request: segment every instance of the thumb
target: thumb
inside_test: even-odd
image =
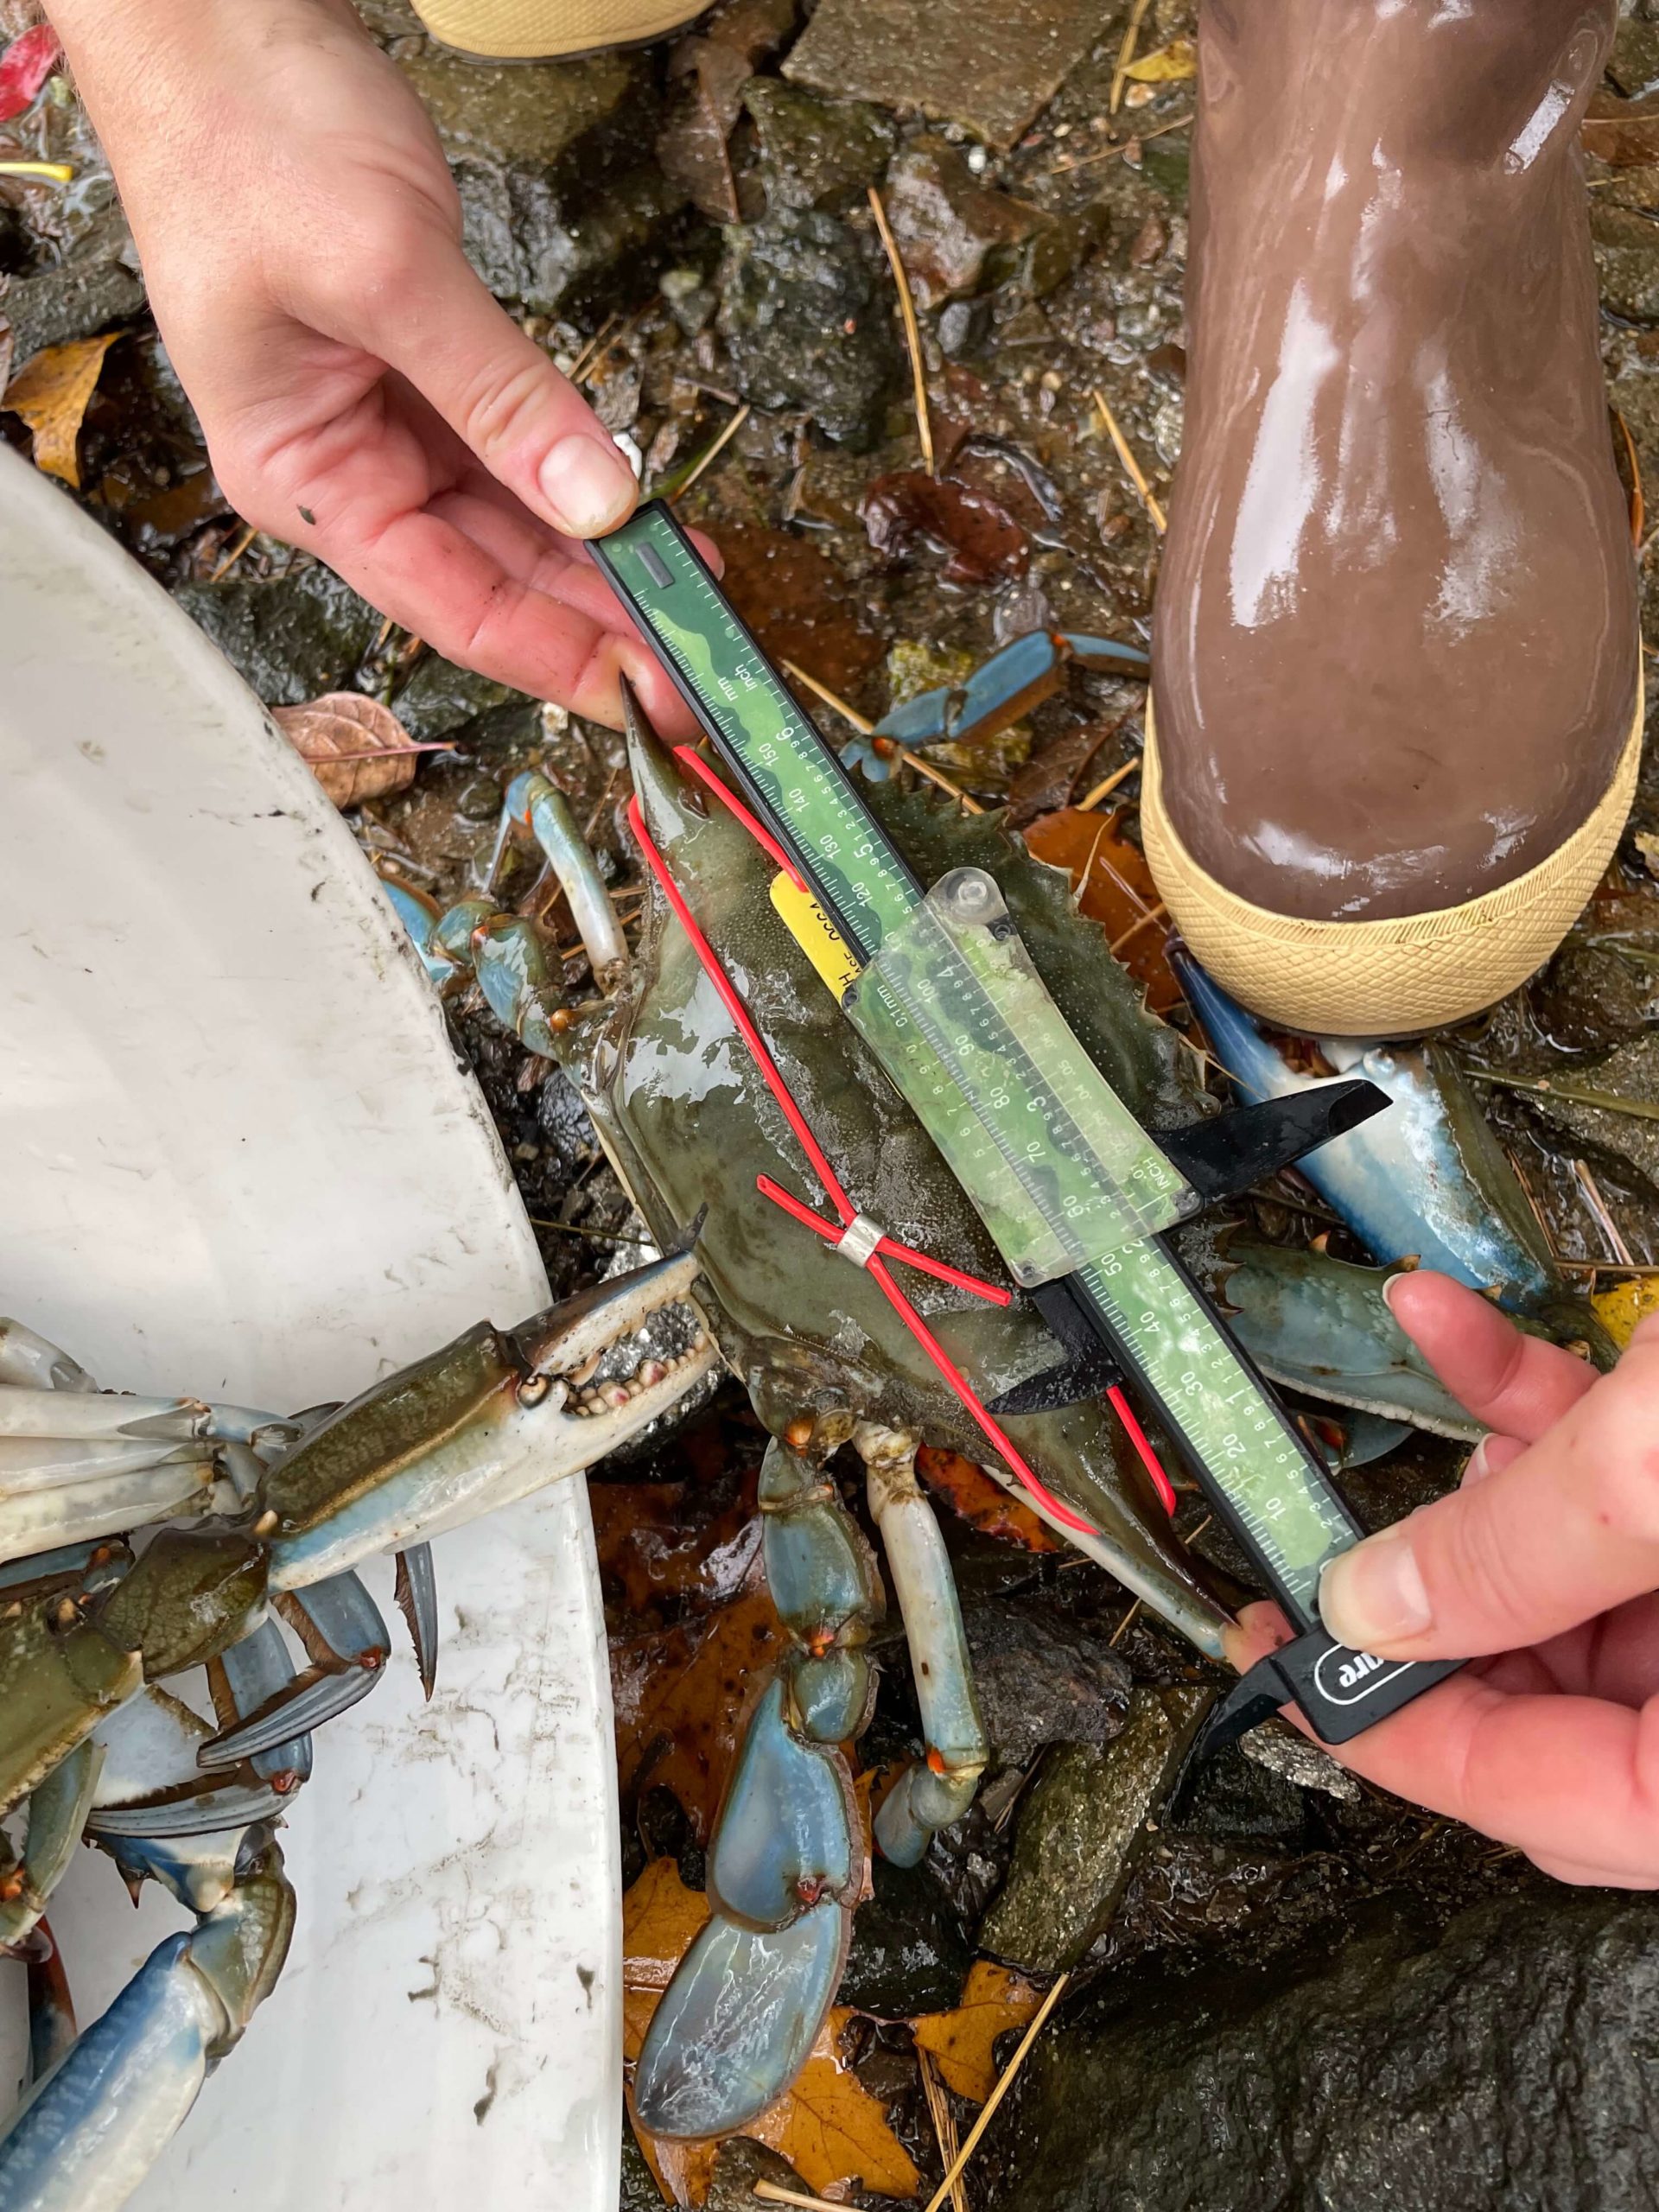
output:
[[[1321,1618],[1333,1634],[1354,1647],[1401,1658],[1469,1657],[1530,1646],[1659,1587],[1659,1323],[1643,1323],[1613,1373],[1600,1378],[1535,1440],[1517,1453],[1493,1439],[1482,1477],[1338,1557],[1326,1569],[1320,1587]]]
[[[626,519],[639,493],[632,468],[575,387],[502,309],[467,263],[458,244],[433,244],[421,262],[419,281],[375,316],[374,348],[423,396],[496,479],[552,528],[579,539],[600,535]]]

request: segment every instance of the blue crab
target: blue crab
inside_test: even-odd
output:
[[[664,752],[630,701],[626,730],[638,836],[676,889],[682,913],[652,876],[636,951],[619,956],[608,895],[569,813],[540,776],[517,778],[505,806],[558,874],[574,914],[601,922],[589,949],[605,996],[584,1007],[554,1004],[545,963],[516,1002],[503,990],[499,951],[508,923],[469,907],[440,918],[405,896],[402,906],[433,972],[450,989],[474,975],[520,1036],[558,1058],[581,1092],[604,1148],[655,1239],[665,1247],[698,1222],[699,1300],[723,1357],[772,1435],[759,1485],[764,1562],[791,1650],[757,1697],[715,1822],[707,1863],[711,1919],[678,1969],[651,2024],[632,2083],[639,2120],[660,2135],[707,2137],[744,2125],[785,2088],[809,2050],[835,1993],[865,1871],[842,1747],[863,1725],[872,1692],[867,1643],[883,1609],[882,1578],[831,1465],[845,1446],[862,1462],[868,1512],[902,1616],[923,1722],[923,1751],[876,1815],[874,1841],[889,1859],[914,1864],[935,1832],[963,1814],[989,1754],[940,1532],[913,1470],[923,1441],[967,1452],[1012,1489],[1013,1474],[870,1277],[873,1250],[947,1257],[971,1282],[1001,1274],[982,1226],[916,1122],[848,1026],[766,896],[772,865],[753,836],[706,788],[716,772],[704,758]],[[923,880],[970,865],[994,874],[1046,983],[1091,1054],[1149,1127],[1171,1128],[1209,1111],[1194,1052],[1151,1014],[1058,872],[1036,862],[995,822],[884,779],[869,785],[868,801]],[[1003,1433],[1039,1480],[1036,1509],[1207,1654],[1217,1654],[1226,1617],[1201,1567],[1179,1544],[1133,1441],[1095,1401],[1003,1417]],[[1399,1388],[1405,1343],[1374,1288],[1382,1277],[1307,1252],[1290,1296],[1255,1300],[1236,1265],[1242,1319],[1291,1369],[1325,1300],[1340,1291],[1338,1352],[1325,1391],[1308,1357],[1300,1384],[1376,1414],[1471,1433],[1466,1419],[1424,1374]],[[983,1402],[1007,1399],[1054,1361],[1055,1345],[1034,1311],[919,1273],[906,1284],[927,1326]],[[831,1193],[764,1075],[715,967],[859,1211],[849,1229],[823,1222]]]
[[[673,1255],[503,1332],[484,1323],[342,1405],[287,1419],[181,1398],[144,1398],[100,1391],[70,1357],[16,1322],[0,1322],[0,1949],[49,1957],[42,1915],[81,1837],[107,1851],[130,1885],[154,1878],[196,1916],[195,1929],[164,1940],[105,2015],[77,2038],[42,2034],[43,2073],[0,2136],[0,2212],[114,2212],[140,2180],[282,1970],[296,1906],[272,1828],[312,1770],[311,1733],[373,1687],[391,1648],[383,1619],[353,1570],[373,1553],[399,1554],[398,1590],[429,1693],[435,1659],[436,1609],[429,1538],[584,1468],[648,1426],[713,1369],[714,1348],[688,1309],[674,1353],[630,1358],[627,1342],[645,1322],[683,1300],[698,1270],[695,1256]],[[174,1688],[204,1671],[215,1726]],[[309,1662],[297,1669],[276,1619],[293,1628]],[[160,1520],[139,1548],[125,1534]]]

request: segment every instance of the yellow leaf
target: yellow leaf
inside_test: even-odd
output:
[[[1591,1302],[1621,1352],[1626,1347],[1637,1325],[1649,1315],[1659,1312],[1659,1278],[1650,1276],[1630,1278],[1596,1294]]]
[[[105,354],[122,334],[115,333],[43,349],[33,356],[9,382],[0,405],[22,417],[33,433],[35,466],[79,490],[80,482],[76,447],[82,421],[99,378]]]
[[[843,2035],[856,2014],[840,2008],[831,2012],[794,2087],[740,2132],[781,2153],[814,2193],[849,2185],[879,2194],[910,2197],[920,2189],[920,2175],[887,2122],[884,2107],[863,2086],[841,2054]],[[709,1916],[704,1897],[683,1887],[674,1862],[660,1859],[649,1864],[624,1898],[624,2050],[629,2063],[637,2059],[649,2020],[675,1967]],[[702,2204],[712,2174],[714,2145],[654,2138],[634,2117],[635,2134],[665,2195],[677,2205]]]
[[[1166,82],[1193,79],[1198,72],[1196,48],[1192,41],[1181,37],[1133,62],[1123,73],[1128,78],[1141,82]]]
[[[976,1960],[964,1985],[961,2004],[949,2012],[915,2017],[911,2024],[917,2045],[931,2053],[946,2085],[960,2096],[982,2105],[989,2095],[997,2078],[992,2046],[1007,2028],[1026,2026],[1041,2005],[1042,1992],[1007,1968],[985,1960]]]
[[[406,788],[415,774],[416,747],[398,718],[379,701],[357,693],[334,693],[296,707],[273,709],[273,717],[298,753],[309,763],[323,791],[337,807],[346,808],[366,799]]]

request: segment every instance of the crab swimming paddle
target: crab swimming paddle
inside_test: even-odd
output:
[[[1242,1542],[1299,1633],[1238,1682],[1214,1713],[1202,1744],[1208,1750],[1293,1701],[1326,1743],[1346,1741],[1447,1675],[1459,1662],[1394,1662],[1338,1644],[1319,1624],[1317,1592],[1323,1567],[1363,1533],[1270,1388],[1161,1233],[1383,1109],[1387,1096],[1366,1081],[1242,1110],[1189,1130],[1150,1136],[1089,1058],[1043,985],[990,875],[957,868],[929,888],[919,882],[663,503],[649,502],[592,551],[721,758],[785,867],[773,902],[981,1214],[1016,1284],[1032,1296],[1066,1357],[988,1411],[1020,1413],[1097,1390],[1121,1373],[1173,1438],[1215,1510]]]

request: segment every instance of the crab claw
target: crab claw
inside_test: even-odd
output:
[[[655,1314],[685,1300],[700,1271],[696,1254],[679,1253],[599,1286],[506,1332],[483,1323],[439,1351],[378,1383],[308,1432],[267,1476],[260,1495],[269,1523],[272,1591],[296,1590],[350,1570],[372,1554],[404,1548],[583,1471],[668,1411],[714,1368],[718,1355],[699,1318],[688,1317],[685,1350],[639,1360],[626,1372],[618,1347]]]

